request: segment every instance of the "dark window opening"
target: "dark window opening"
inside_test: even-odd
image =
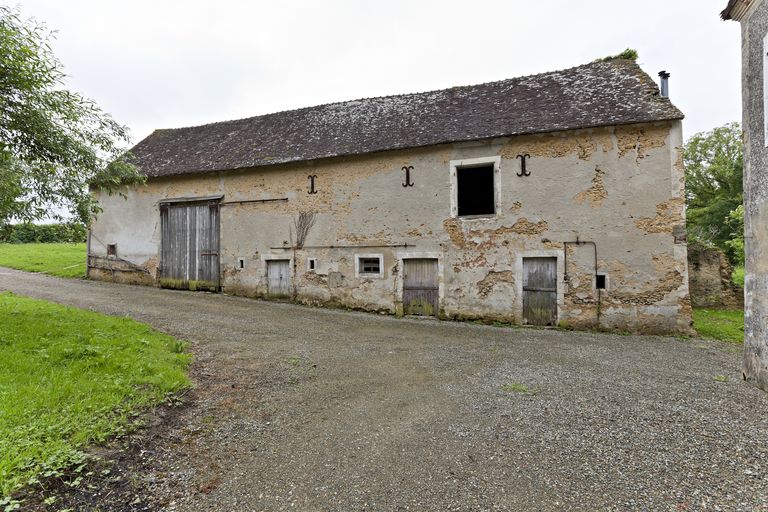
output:
[[[606,275],[596,275],[596,289],[601,290],[607,289],[606,288]]]
[[[457,199],[459,216],[488,215],[495,214],[494,168],[494,167],[494,165],[485,166],[457,168]]]
[[[360,274],[380,274],[381,263],[379,258],[360,258]]]
[[[240,269],[244,269],[244,258],[239,258],[238,261],[238,268]]]
[[[310,258],[308,261],[308,266],[309,270],[315,270],[316,268],[316,261],[314,258]]]
[[[107,256],[117,256],[117,244],[108,244],[107,247]]]

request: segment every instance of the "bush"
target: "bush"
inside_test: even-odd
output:
[[[0,228],[0,242],[13,243],[81,243],[86,241],[87,235],[87,229],[84,224],[76,223],[42,224],[22,223],[24,224],[7,225]]]

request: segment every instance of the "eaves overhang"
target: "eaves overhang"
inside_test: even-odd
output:
[[[761,0],[730,0],[727,6],[721,13],[721,19],[726,20],[743,21],[754,6],[760,3]]]

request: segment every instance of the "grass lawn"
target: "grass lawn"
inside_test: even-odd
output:
[[[0,499],[24,485],[35,482],[35,477],[56,475],[58,470],[81,462],[84,458],[82,450],[89,444],[101,442],[130,428],[138,412],[164,401],[170,394],[190,385],[185,369],[189,359],[181,342],[128,318],[113,317],[0,292]]]
[[[16,244],[0,243],[0,266],[34,272],[42,272],[61,277],[84,277],[86,266],[86,243],[48,243]]]
[[[694,327],[702,337],[737,343],[742,343],[744,334],[744,312],[740,310],[698,309],[694,309],[693,313],[694,323]]]

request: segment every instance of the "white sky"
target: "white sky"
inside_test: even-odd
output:
[[[382,0],[375,2],[344,0],[305,1],[165,0],[17,0],[23,16],[33,16],[58,32],[53,48],[70,76],[69,86],[91,98],[123,124],[129,125],[135,143],[157,128],[179,127],[244,117],[329,102],[466,85],[571,67],[633,47],[639,51],[639,64],[655,79],[662,68],[671,72],[670,97],[686,115],[685,136],[741,119],[739,25],[718,19],[728,0],[549,0],[527,1]]]

